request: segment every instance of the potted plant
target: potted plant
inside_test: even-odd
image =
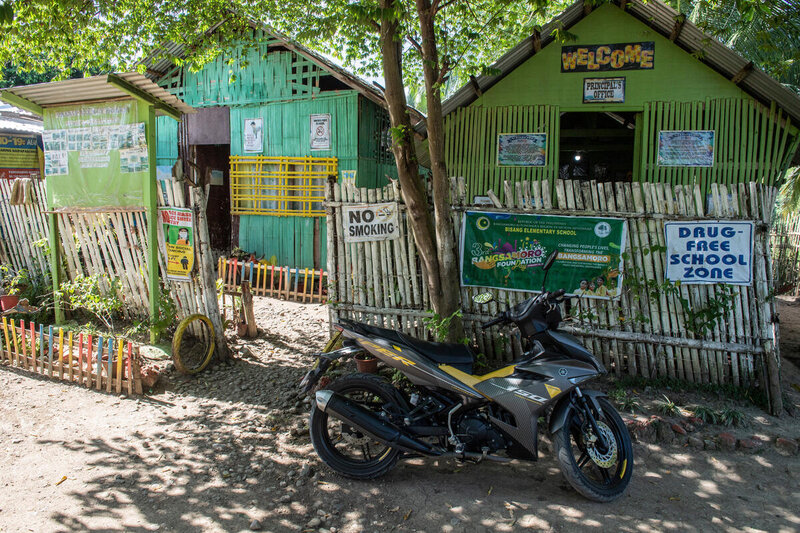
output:
[[[355,360],[358,371],[364,373],[376,373],[377,369],[378,359],[371,354],[367,352],[363,352],[355,356]]]
[[[0,308],[3,312],[16,306],[19,301],[19,293],[21,289],[20,285],[23,279],[22,271],[15,273],[8,265],[0,265]]]

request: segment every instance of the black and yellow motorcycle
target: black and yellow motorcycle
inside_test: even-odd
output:
[[[310,435],[314,448],[322,460],[340,475],[356,479],[373,479],[390,471],[401,456],[454,457],[463,460],[508,462],[514,459],[537,461],[539,419],[544,417],[553,440],[556,457],[564,477],[579,493],[594,501],[609,502],[623,495],[633,473],[633,453],[630,436],[623,420],[601,392],[579,388],[587,381],[606,372],[602,364],[571,335],[558,330],[562,318],[559,305],[566,291],[546,292],[544,280],[541,293],[511,308],[481,327],[513,323],[519,330],[527,348],[523,356],[509,366],[483,375],[473,375],[474,355],[467,345],[421,341],[394,330],[390,330],[342,319],[337,326],[344,338],[342,349],[320,355],[314,368],[306,374],[300,386],[308,393],[334,361],[366,352],[403,373],[413,386],[402,390],[378,375],[358,373],[341,377],[315,393],[310,420]],[[558,254],[554,251],[544,262],[545,279]],[[476,298],[481,303],[488,303],[492,296],[488,292]]]

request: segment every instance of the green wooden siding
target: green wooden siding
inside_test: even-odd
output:
[[[567,112],[626,112],[635,114],[636,122],[633,152],[633,179],[637,181],[664,182],[676,184],[700,184],[707,192],[711,183],[733,184],[754,181],[770,184],[780,183],[800,140],[800,133],[787,117],[775,108],[769,109],[758,103],[731,82],[664,37],[615,6],[605,3],[569,30],[578,39],[565,44],[580,45],[653,41],[655,45],[654,69],[615,72],[561,73],[561,43],[552,43],[511,72],[469,106],[451,112],[445,119],[445,154],[450,176],[464,176],[470,198],[491,189],[504,201],[504,181],[549,180],[551,188],[558,175],[561,114]],[[658,134],[663,130],[712,130],[716,131],[714,168],[657,167]],[[497,167],[496,146],[498,133],[539,133],[548,133],[547,160],[545,167]],[[626,77],[625,102],[618,104],[583,104],[583,79],[589,77],[619,77]]]
[[[179,123],[170,117],[162,116],[156,118],[156,157],[157,165],[173,165],[178,157],[178,129]]]
[[[690,55],[671,41],[614,5],[605,3],[568,30],[578,38],[563,45],[571,45],[640,42],[653,41],[655,45],[654,69],[650,70],[633,70],[610,72],[561,73],[561,43],[553,42],[525,62],[487,91],[472,105],[488,107],[516,105],[558,105],[565,111],[639,110],[648,101],[705,101],[706,97],[723,98],[735,97],[746,98],[746,93],[719,74]],[[583,104],[583,79],[589,77],[620,77],[626,77],[625,104]]]
[[[240,248],[249,252],[253,252],[259,257],[263,256],[268,260],[274,256],[277,265],[304,268],[314,268],[314,228],[315,220],[319,221],[319,236],[320,262],[322,269],[326,269],[326,221],[324,217],[313,218],[305,217],[241,216],[239,230]]]

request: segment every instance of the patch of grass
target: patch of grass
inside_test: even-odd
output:
[[[736,409],[732,408],[726,408],[719,412],[719,417],[720,423],[726,426],[735,426],[737,427],[745,425],[746,421],[746,415],[742,412]]]
[[[697,405],[688,407],[688,410],[692,412],[693,416],[700,419],[705,423],[710,424],[715,424],[719,423],[720,413],[714,409],[706,406]]]
[[[741,401],[746,401],[764,408],[767,404],[766,394],[763,389],[738,387],[728,384],[723,385],[706,383],[692,383],[672,378],[657,378],[649,379],[639,376],[623,376],[613,381],[615,387],[626,389],[636,389],[643,390],[646,386],[655,389],[663,389],[678,393],[689,392],[713,395],[719,398]]]
[[[617,405],[620,410],[629,412],[632,414],[637,411],[641,411],[641,404],[638,397],[630,394],[622,389],[617,388],[610,391],[609,394],[610,399]]]
[[[680,407],[676,403],[669,399],[666,395],[662,395],[664,399],[662,400],[655,400],[656,408],[661,414],[669,416],[677,416],[681,414]]]

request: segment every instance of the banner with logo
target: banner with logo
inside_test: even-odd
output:
[[[386,203],[365,205],[351,205],[343,207],[344,225],[344,239],[346,243],[376,241],[390,240],[399,238],[398,213],[397,203],[390,202]]]
[[[168,280],[185,281],[190,281],[194,263],[194,242],[193,213],[191,209],[179,208],[160,208],[159,213],[163,227],[163,234],[165,241],[167,268],[167,276]]]
[[[5,133],[0,135],[0,179],[32,178],[37,179],[41,177],[40,168],[40,143],[36,135],[16,134]]]
[[[540,291],[544,273],[541,268],[547,256],[557,248],[559,255],[549,274],[546,289],[550,290],[565,289],[569,295],[596,298],[613,298],[618,296],[621,284],[622,256],[625,249],[627,229],[625,219],[609,218],[559,216],[470,211],[465,213],[462,230],[461,253],[461,280],[463,286],[490,287],[509,290]]]
[[[665,231],[667,251],[667,264],[666,279],[687,284],[704,284],[721,283],[741,285],[752,285],[752,266],[754,227],[753,222],[731,221],[698,222],[665,222]]]

